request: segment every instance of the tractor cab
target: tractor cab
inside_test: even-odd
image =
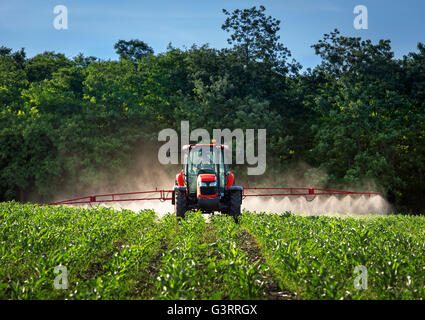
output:
[[[183,174],[187,176],[189,194],[210,195],[217,194],[219,197],[223,195],[226,182],[226,167],[224,163],[224,156],[223,147],[216,145],[203,145],[201,146],[193,145],[185,155]]]
[[[187,145],[183,147],[184,156],[183,167],[181,171],[176,177],[175,186],[173,190],[173,202],[175,206],[177,216],[184,217],[186,210],[200,210],[205,213],[217,211],[230,214],[236,217],[240,214],[240,206],[242,199],[242,187],[234,186],[234,176],[231,172],[227,170],[224,159],[224,150],[228,147],[224,145],[216,144],[214,140],[212,144],[197,144]]]

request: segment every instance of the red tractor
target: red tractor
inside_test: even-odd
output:
[[[224,159],[224,151],[228,147],[220,144],[215,144],[213,140],[213,144],[197,144],[187,145],[183,147],[184,156],[183,169],[176,175],[175,184],[172,193],[172,202],[175,207],[176,216],[184,218],[186,211],[191,210],[200,210],[204,213],[210,213],[217,211],[233,216],[236,221],[241,212],[241,208],[243,188],[235,185],[235,181],[233,173],[227,169]]]

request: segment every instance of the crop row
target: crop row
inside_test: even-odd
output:
[[[259,273],[261,267],[258,263],[250,264],[246,254],[237,244],[237,235],[239,228],[229,216],[213,216],[208,224],[199,213],[187,213],[187,220],[181,220],[177,238],[163,258],[157,282],[157,289],[160,293],[157,298],[166,299],[249,299],[261,297],[261,277]]]
[[[308,217],[286,214],[276,215],[247,213],[242,216],[242,225],[257,238],[264,249],[264,254],[276,277],[282,285],[305,298],[324,299],[362,299],[366,298],[389,299],[417,299],[425,297],[425,217],[395,215],[386,217],[362,218]]]
[[[35,205],[23,205],[10,202],[0,204],[0,298],[27,299],[75,298],[82,299],[130,298],[135,294],[144,294],[148,288],[140,287],[140,279],[147,278],[145,270],[157,253],[163,240],[166,239],[173,227],[174,219],[155,223],[155,212],[147,210],[137,213],[127,210],[117,211],[107,208],[81,209],[62,207],[39,207]],[[67,290],[54,288],[55,278],[60,277],[56,282],[64,286],[63,276],[67,273]],[[55,267],[59,267],[57,274],[53,273]]]

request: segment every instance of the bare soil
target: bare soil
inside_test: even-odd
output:
[[[297,298],[296,294],[284,289],[282,290],[278,283],[275,279],[270,269],[263,269],[260,273],[263,278],[264,284],[264,288],[265,294],[267,299],[272,300],[291,300]],[[263,255],[255,237],[251,235],[247,230],[241,229],[237,237],[238,244],[247,254],[248,258],[251,263],[258,263],[261,265],[266,265],[266,261]]]

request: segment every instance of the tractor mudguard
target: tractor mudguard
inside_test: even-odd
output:
[[[180,173],[176,175],[176,182],[178,186],[184,186],[184,182],[183,171],[180,171]]]

